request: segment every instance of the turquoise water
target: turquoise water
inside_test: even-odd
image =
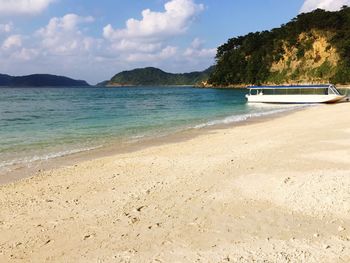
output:
[[[196,129],[222,123],[232,123],[245,120],[249,118],[289,110],[288,106],[255,106],[247,104],[245,98],[246,90],[218,89],[201,89],[189,87],[136,87],[114,88],[0,88],[0,168],[23,163],[30,163],[37,160],[43,160],[104,146],[113,141],[126,142],[149,137],[161,136],[188,129]]]

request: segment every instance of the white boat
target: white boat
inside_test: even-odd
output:
[[[285,86],[256,86],[248,87],[250,93],[246,95],[248,102],[259,103],[294,103],[298,104],[305,103],[307,104],[312,103],[334,103],[339,101],[345,98],[345,95],[341,95],[334,85],[330,84],[326,85],[307,85]]]

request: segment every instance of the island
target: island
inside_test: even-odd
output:
[[[35,74],[24,76],[12,76],[4,74],[0,74],[0,86],[15,87],[58,87],[67,86],[71,87],[82,86],[90,86],[87,82],[83,80],[77,80],[69,78],[64,76],[60,76],[47,74]]]
[[[119,73],[112,77],[109,81],[105,81],[96,85],[101,86],[114,87],[127,86],[187,86],[185,85],[191,86],[200,84],[202,82],[207,80],[214,69],[214,67],[211,67],[203,71],[192,72],[188,73],[169,73],[157,68],[151,67],[144,68],[138,68],[133,70],[127,71],[123,71]]]

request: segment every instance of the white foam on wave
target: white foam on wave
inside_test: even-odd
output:
[[[271,106],[255,105],[251,107],[253,107],[257,109],[264,109],[266,110],[262,112],[261,111],[257,112],[249,113],[238,115],[234,115],[226,117],[225,118],[211,121],[194,126],[193,128],[198,129],[217,125],[228,124],[245,121],[252,118],[264,117],[265,116],[277,114],[294,110],[310,106],[311,105],[285,106]],[[269,110],[266,109],[267,107]]]
[[[10,161],[6,161],[0,162],[0,168],[4,168],[9,166],[25,164],[29,164],[38,161],[46,161],[50,159],[61,157],[77,153],[89,151],[102,147],[102,145],[99,146],[82,148],[75,149],[71,150],[49,153],[45,155],[39,155],[41,156],[36,155],[31,157],[20,158],[18,159],[14,159]]]
[[[146,137],[146,134],[141,134],[139,135],[135,135],[130,137],[131,140],[138,140]]]

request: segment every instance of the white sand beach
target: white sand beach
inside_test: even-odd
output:
[[[179,142],[172,142],[131,152],[80,162],[74,165],[39,173],[32,177],[0,186],[0,262],[350,262],[350,103],[316,106],[284,116],[235,127],[211,130],[201,135]]]

